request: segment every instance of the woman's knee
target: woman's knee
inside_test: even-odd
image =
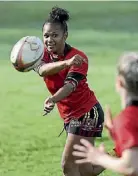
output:
[[[81,174],[81,176],[87,176],[85,175],[90,176],[97,176],[104,171],[104,168],[103,168],[99,166],[93,165],[89,163],[85,164],[79,166],[79,170]]]
[[[94,175],[93,170],[93,166],[90,164],[89,163],[85,164],[79,165],[79,170],[81,174],[81,176],[87,176],[85,175],[89,176],[93,176]]]

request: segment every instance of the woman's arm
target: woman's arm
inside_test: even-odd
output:
[[[72,72],[68,73],[68,74],[64,82],[64,86],[59,89],[51,98],[51,100],[55,103],[56,103],[61,100],[65,98],[71,94],[76,89],[78,85],[81,80],[85,79],[85,76],[82,74],[75,72]]]
[[[51,63],[44,63],[44,61],[41,65],[41,63],[34,68],[35,71],[38,72],[39,75],[43,77],[45,76],[52,75],[56,74],[57,73],[67,67],[71,67],[73,65],[78,66],[78,67],[82,65],[83,62],[87,62],[86,61],[84,58],[77,54],[77,55],[74,56],[70,59],[62,61],[59,61]]]
[[[138,175],[138,147],[128,149],[124,150],[121,157],[119,158],[114,157],[109,155],[104,152],[100,152],[99,148],[94,147],[92,144],[87,141],[83,139],[79,142],[81,142],[81,145],[74,145],[75,152],[74,150],[73,155],[79,157],[76,159],[76,163],[80,164],[85,163],[91,163],[95,165],[99,165],[103,167],[104,168],[109,169],[115,172],[126,175],[131,175],[135,174]]]
[[[111,171],[117,172],[121,174],[127,175],[131,175],[135,173],[136,173],[137,167],[137,166],[135,167],[133,162],[131,161],[134,160],[135,160],[136,163],[138,163],[136,156],[135,157],[134,155],[132,160],[132,155],[133,155],[132,152],[125,151],[121,158],[112,157],[112,156],[105,154],[101,155],[101,157],[99,157],[98,161],[99,165],[100,165],[105,168],[108,169],[113,170]]]
[[[57,73],[67,67],[68,67],[67,62],[65,61],[59,61],[57,62],[56,62],[44,64],[41,66],[39,66],[38,71],[39,75],[43,77],[43,76],[52,75]]]
[[[46,114],[51,112],[51,110],[53,110],[55,103],[59,102],[60,101],[70,95],[76,88],[80,80],[84,78],[84,76],[78,73],[69,73],[64,82],[64,86],[59,89],[53,96],[46,99],[44,103],[44,108],[45,114],[43,115],[47,115]]]
[[[45,115],[49,113],[53,110],[55,103],[59,102],[61,100],[70,95],[74,88],[73,84],[72,84],[68,82],[67,84],[66,84],[56,92],[53,96],[46,99],[44,103],[44,110],[45,112],[44,116]]]
[[[51,98],[51,100],[55,103],[56,103],[68,96],[69,96],[74,89],[74,88],[73,84],[69,83],[66,84],[57,91]]]

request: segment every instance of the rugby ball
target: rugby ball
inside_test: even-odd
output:
[[[10,54],[10,60],[13,65],[15,69],[21,72],[26,72],[32,70],[28,68],[32,68],[36,63],[37,62],[43,58],[44,52],[44,45],[40,38],[35,36],[27,36],[22,38],[14,45]]]

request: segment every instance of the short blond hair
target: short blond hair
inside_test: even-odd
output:
[[[125,52],[120,58],[118,65],[118,74],[124,77],[125,83],[125,87],[128,92],[134,95],[138,95],[138,52]]]

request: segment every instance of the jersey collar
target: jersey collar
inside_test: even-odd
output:
[[[71,49],[72,48],[69,44],[65,43],[64,54],[65,55],[58,55],[51,52],[49,54],[50,59],[54,61],[54,62],[59,61],[60,61],[64,60],[66,56],[69,52]]]
[[[130,100],[128,101],[126,106],[128,107],[129,106],[138,106],[138,100]]]

